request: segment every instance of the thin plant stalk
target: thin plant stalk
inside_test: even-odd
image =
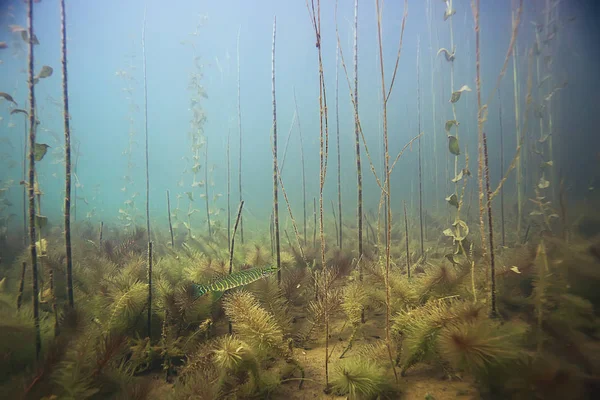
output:
[[[294,100],[295,110],[297,117],[300,145],[300,153],[302,173],[302,182],[303,204],[303,228],[304,242],[304,246],[306,246],[307,240],[307,215],[306,192],[305,162],[304,157],[303,140],[300,121],[300,117],[298,113],[298,107],[297,105],[295,87],[294,90]]]
[[[321,262],[324,273],[324,291],[323,296],[325,331],[325,379],[326,387],[329,386],[329,307],[328,303],[329,291],[329,276],[326,271],[326,256],[324,226],[324,201],[323,194],[327,169],[329,136],[328,133],[328,115],[326,95],[326,90],[322,59],[321,36],[321,17],[320,0],[316,1],[316,9],[314,0],[310,0],[310,7],[308,0],[306,0],[307,6],[316,37],[316,46],[318,54],[319,90],[320,128],[319,153],[320,157],[319,202],[319,225],[321,248]]]
[[[338,246],[340,246],[339,235],[339,231],[336,213],[335,206],[333,200],[331,200],[332,211],[334,219],[334,223],[336,234],[336,239]]]
[[[145,44],[146,30],[146,24],[147,10],[145,6],[144,11],[144,15],[142,35],[142,54],[143,68],[144,90],[144,121],[145,143],[145,162],[146,184],[146,214],[147,236],[147,241],[150,242],[151,233],[150,229],[149,194],[150,187],[149,184],[149,151],[148,128],[148,110],[147,77],[146,48]]]
[[[27,176],[27,167],[28,149],[27,145],[28,133],[27,124],[28,120],[28,116],[24,114],[24,127],[23,146],[23,151],[22,180],[26,182]],[[24,184],[23,187],[22,199],[23,207],[23,246],[27,246],[27,240],[28,236],[27,231],[27,188]]]
[[[502,115],[502,104],[501,100],[500,91],[498,91],[499,111],[499,118],[500,140],[500,177],[502,178],[504,175],[504,145]],[[504,198],[504,192],[501,188],[500,195],[500,201],[501,223],[501,238],[502,246],[505,246],[505,231]]]
[[[208,143],[206,140],[205,147],[205,169],[204,167],[205,175],[205,186],[204,184],[205,192],[206,215],[207,218],[208,236],[212,238],[212,228],[211,224],[209,207],[208,176]]]
[[[168,219],[171,242],[172,248],[174,248],[174,236],[172,224],[171,213],[170,198],[170,194],[169,190],[166,191],[167,205]]]
[[[147,275],[149,289],[147,299],[148,308],[147,309],[147,337],[151,340],[152,325],[151,320],[152,322],[152,289],[153,267],[153,245],[152,241],[149,241],[147,250],[148,258],[148,271],[147,269],[148,277]]]
[[[230,202],[231,182],[231,177],[230,146],[230,130],[228,130],[226,155],[227,161],[227,225],[228,239],[228,243],[231,243],[231,206]]]
[[[357,171],[357,209],[358,243],[358,260],[362,260],[363,250],[363,224],[362,173],[361,162],[360,139],[359,113],[358,92],[358,0],[355,0],[354,9],[354,94],[354,103],[355,137],[356,167]],[[359,262],[359,280],[363,281],[363,271],[362,266]],[[364,323],[364,309],[361,315],[361,319]]]
[[[72,264],[71,231],[71,145],[70,120],[68,92],[67,59],[67,44],[66,19],[65,0],[61,0],[60,4],[61,16],[61,54],[62,76],[63,102],[63,112],[65,143],[65,187],[64,210],[64,226],[66,258],[67,288],[68,305],[72,308],[74,307],[73,279]]]
[[[228,233],[229,237],[231,238],[229,244],[230,248],[229,261],[229,274],[231,275],[233,271],[233,259],[234,255],[235,235],[237,231],[238,226],[240,222],[244,201],[241,201],[238,210],[236,220],[234,225],[233,234]],[[229,320],[228,325],[230,335],[232,332],[232,324]]]
[[[385,179],[384,188],[386,204],[385,206],[387,226],[386,233],[385,275],[386,295],[386,343],[388,354],[394,374],[397,383],[398,377],[394,361],[392,356],[390,326],[391,309],[390,296],[390,280],[389,280],[391,256],[391,238],[392,224],[391,201],[391,181],[390,177],[391,173],[389,151],[387,116],[387,105],[394,83],[401,52],[403,36],[407,13],[407,0],[405,0],[400,43],[394,71],[389,89],[386,91],[384,69],[381,19],[382,21],[382,11],[380,5],[380,1],[376,0],[377,29],[378,34],[379,61],[381,81],[381,88],[383,112],[383,133],[384,155],[384,163]]]
[[[26,262],[22,262],[22,267],[20,280],[18,296],[17,297],[17,311],[19,311],[22,303],[23,294],[25,282],[26,268],[27,265]]]
[[[517,148],[518,152],[520,149],[521,138],[520,123],[520,93],[518,83],[518,51],[514,51],[512,59],[513,63],[513,92],[515,111],[515,129]],[[522,168],[521,157],[517,158],[516,171],[517,201],[517,239],[519,236],[521,231],[522,217]],[[514,30],[516,22],[514,12],[512,13],[512,24]],[[515,41],[515,46],[517,45]]]
[[[230,275],[233,271],[233,258],[234,254],[235,236],[242,217],[241,218],[244,202],[243,200],[239,205],[237,215],[232,234],[231,235],[230,248],[229,269],[229,273]]]
[[[103,238],[103,228],[104,224],[103,221],[101,221],[99,229],[99,235],[98,240],[100,248],[102,246]]]
[[[243,200],[242,181],[242,147],[243,149],[242,140],[242,125],[241,102],[240,63],[240,35],[241,27],[238,31],[237,42],[237,78],[238,82],[237,89],[237,100],[238,122],[239,144],[238,172],[238,184],[239,198],[240,204]],[[244,243],[243,214],[240,218],[240,236],[242,244]]]
[[[144,11],[144,17],[142,35],[142,55],[143,67],[144,89],[144,115],[145,149],[146,194],[146,219],[147,235],[148,249],[147,253],[148,285],[147,308],[147,334],[149,339],[151,339],[152,325],[152,248],[150,224],[149,197],[149,192],[150,188],[149,181],[149,151],[148,128],[148,111],[147,80],[146,57],[145,47],[146,25],[147,9],[145,6]]]
[[[281,285],[281,269],[280,246],[279,218],[278,195],[278,175],[277,152],[277,126],[276,103],[275,69],[275,54],[276,32],[276,18],[275,16],[273,26],[272,55],[272,94],[273,116],[273,199],[273,209],[275,245],[277,272],[277,279],[278,285]]]
[[[411,277],[411,263],[410,259],[409,242],[408,224],[406,206],[406,201],[404,201],[403,204],[404,211],[405,233],[406,254],[407,262],[407,276],[409,280]]]
[[[313,227],[313,247],[316,248],[316,240],[317,224],[316,199],[317,198],[313,197],[313,220],[314,218]]]
[[[495,269],[494,247],[493,228],[492,210],[490,198],[491,198],[491,194],[489,174],[488,152],[486,132],[482,133],[484,156],[484,166],[486,186],[487,211],[488,223],[489,254],[490,258],[491,298],[491,317],[493,318],[497,317],[496,300],[496,292]]]
[[[33,22],[33,0],[28,0],[27,16],[28,24],[28,45],[29,49],[28,60],[28,78],[29,100],[29,169],[28,180],[29,214],[29,242],[32,270],[32,296],[33,314],[35,333],[35,349],[36,359],[39,360],[41,352],[41,341],[38,288],[38,270],[36,240],[36,223],[35,200],[35,158],[36,128],[35,92],[34,87],[34,44],[32,38],[34,37]]]
[[[335,92],[336,98],[335,102],[336,114],[336,133],[337,155],[337,179],[338,201],[338,214],[339,222],[336,222],[336,227],[339,227],[339,232],[336,228],[336,235],[338,238],[338,245],[341,250],[343,248],[342,239],[343,234],[342,213],[342,203],[341,180],[341,153],[340,140],[339,117],[339,81],[338,77],[339,61],[339,42],[336,49],[336,81]],[[335,211],[334,216],[335,218]]]
[[[423,207],[423,193],[422,162],[422,139],[419,135],[418,144],[418,163],[419,185],[419,213],[420,235],[420,244],[421,256],[424,252]],[[418,38],[417,55],[417,97],[418,119],[418,134],[421,134],[421,110],[420,87],[420,38]]]

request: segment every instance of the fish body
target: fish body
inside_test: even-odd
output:
[[[247,285],[254,282],[275,272],[279,269],[275,266],[270,265],[265,267],[257,267],[244,270],[233,273],[216,280],[209,284],[193,284],[196,291],[196,295],[199,297],[211,292],[222,292],[241,286]]]

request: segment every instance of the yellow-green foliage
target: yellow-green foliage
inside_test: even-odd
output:
[[[273,315],[265,310],[251,293],[244,291],[235,291],[225,296],[223,300],[223,306],[226,314],[232,323],[235,332],[239,335],[240,339],[245,341],[258,351],[262,353],[270,351],[284,351],[283,334]]]
[[[356,325],[361,322],[361,315],[368,299],[367,293],[364,289],[364,285],[357,281],[353,281],[344,287],[342,298],[342,308],[351,324]]]
[[[245,263],[254,266],[263,266],[271,262],[271,258],[270,251],[265,247],[260,244],[253,244],[247,246],[245,253],[246,255],[245,259]]]
[[[338,395],[347,396],[350,400],[371,399],[378,398],[388,391],[390,387],[385,376],[385,370],[376,363],[371,360],[358,357],[340,361],[336,363],[331,381],[334,390]]]
[[[477,319],[471,322],[458,319],[446,324],[439,333],[437,348],[442,359],[448,362],[456,370],[463,370],[476,376],[483,377],[489,377],[491,373],[515,364],[520,359],[524,359],[521,345],[527,329],[527,325],[508,322],[504,325],[489,319]]]
[[[437,354],[437,341],[440,330],[451,323],[468,322],[474,322],[483,317],[482,306],[469,303],[449,300],[433,300],[420,307],[399,312],[393,318],[392,331],[402,338],[402,353],[401,362],[403,372],[418,362],[434,359]]]

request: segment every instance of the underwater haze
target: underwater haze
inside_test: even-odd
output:
[[[159,1],[0,0],[0,392],[12,398],[61,399],[401,398],[406,399],[592,399],[600,393],[600,231],[599,52],[598,3],[590,1],[364,0]]]

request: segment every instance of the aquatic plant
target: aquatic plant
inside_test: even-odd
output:
[[[36,242],[36,227],[37,223],[36,219],[35,196],[36,195],[35,188],[36,184],[35,179],[35,165],[36,159],[35,155],[36,135],[37,126],[36,121],[34,78],[34,41],[29,39],[28,71],[29,107],[29,174],[28,179],[29,205],[29,243],[32,269],[33,301],[33,312],[35,332],[35,339],[36,359],[39,359],[41,351],[41,341],[39,309],[38,288],[38,266]],[[28,34],[30,38],[34,38],[33,19],[33,0],[28,0],[27,16],[28,26]]]
[[[72,266],[71,235],[71,146],[70,119],[68,95],[67,58],[66,29],[66,20],[65,1],[61,0],[60,4],[61,16],[61,54],[62,76],[63,102],[63,112],[65,144],[65,187],[64,210],[64,226],[66,259],[67,271],[67,283],[68,303],[70,307],[74,307]]]
[[[241,94],[240,63],[240,35],[241,27],[238,31],[237,42],[237,109],[238,121],[239,143],[238,171],[238,182],[239,200],[241,204],[243,200],[242,183],[242,151],[243,147],[242,134],[241,99]],[[240,230],[241,242],[243,245],[244,241],[243,215],[242,214],[240,221]]]
[[[335,393],[342,396],[348,396],[347,398],[352,400],[381,398],[386,392],[390,392],[391,387],[384,376],[384,371],[372,360],[360,358],[354,358],[349,360],[339,361],[335,366],[332,382],[332,386]]]

